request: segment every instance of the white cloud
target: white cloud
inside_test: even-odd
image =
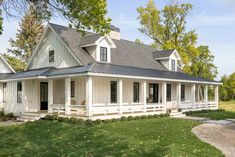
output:
[[[200,14],[194,15],[188,20],[188,24],[191,26],[235,26],[235,13],[230,14],[216,15],[208,15],[206,11],[202,11]]]

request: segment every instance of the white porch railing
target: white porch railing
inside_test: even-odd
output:
[[[183,101],[185,102],[181,102],[180,108],[181,108],[183,112],[188,111],[202,110],[209,109],[217,109],[218,107],[216,102],[212,101],[206,102],[208,103],[204,102],[197,102],[194,104],[193,102],[189,101]]]
[[[72,114],[81,115],[85,115],[86,111],[86,106],[84,105],[69,105],[70,113]],[[65,113],[65,104],[52,104],[51,107],[52,112],[55,113],[59,113],[57,114],[64,113]]]
[[[52,104],[50,105],[52,113],[56,113],[60,114],[61,113],[65,113],[65,104]]]
[[[148,112],[151,111],[156,112],[157,111],[161,111],[165,109],[164,104],[152,103],[148,103],[146,107],[146,111]]]

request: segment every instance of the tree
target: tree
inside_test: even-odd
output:
[[[185,65],[185,68],[186,72],[194,76],[199,77],[211,79],[214,79],[218,73],[217,68],[213,63],[214,61],[214,57],[211,53],[208,46],[198,46],[197,49],[199,54],[191,59],[191,65]]]
[[[6,15],[10,17],[15,16],[21,15],[22,12],[28,9],[29,5],[33,5],[37,6],[37,17],[45,19],[49,19],[53,16],[60,15],[65,18],[72,23],[75,28],[84,33],[85,29],[89,30],[93,30],[101,34],[108,33],[109,31],[111,19],[106,17],[107,11],[107,5],[106,0],[39,0],[16,0],[12,1],[6,0],[0,0],[0,6]],[[17,15],[12,14],[16,13]],[[0,27],[1,29],[1,22]]]
[[[139,39],[137,39],[136,38],[135,43],[142,44],[144,43]]]
[[[20,60],[15,57],[13,57],[7,54],[3,54],[3,56],[12,67],[15,71],[20,71],[24,70],[24,69],[26,65],[26,63]]]
[[[139,28],[140,31],[149,37],[154,41],[153,47],[160,49],[176,49],[179,53],[182,59],[183,69],[186,72],[197,76],[199,72],[189,71],[196,68],[190,68],[195,57],[199,56],[201,49],[199,49],[195,46],[197,41],[197,35],[194,30],[186,31],[186,18],[189,14],[193,7],[191,4],[180,4],[174,1],[170,1],[169,5],[166,5],[163,10],[158,10],[155,5],[153,0],[149,0],[146,7],[140,7],[136,9],[139,14],[138,18],[142,27]],[[214,73],[210,76],[205,74],[201,74],[199,75],[208,78],[215,78],[211,76],[215,76],[216,72],[214,67],[209,69]],[[209,60],[210,62],[208,64],[212,63],[210,58],[205,58],[205,61]],[[208,55],[210,57],[213,55]]]
[[[220,99],[224,101],[226,101],[230,99],[229,96],[229,76],[224,75],[223,77],[222,75],[220,82],[223,83],[220,87],[219,85],[219,89],[220,93],[219,91],[220,96]]]
[[[23,70],[25,66],[32,54],[36,46],[40,39],[44,29],[43,22],[43,21],[38,19],[36,16],[37,16],[36,11],[34,6],[30,6],[29,10],[23,18],[19,24],[19,28],[17,31],[16,38],[15,40],[11,38],[9,41],[11,45],[12,49],[8,49],[7,55],[5,55],[5,56],[12,66],[15,67],[17,71],[19,71]],[[15,61],[16,63],[13,62]]]

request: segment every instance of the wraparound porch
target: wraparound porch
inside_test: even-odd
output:
[[[89,118],[98,116],[103,117],[107,116],[112,117],[123,115],[127,115],[158,114],[167,112],[167,110],[178,109],[185,111],[207,109],[218,109],[218,85],[214,85],[213,93],[214,92],[213,100],[208,100],[208,93],[210,85],[204,84],[198,84],[186,82],[179,82],[155,80],[130,79],[124,78],[102,77],[90,76],[81,76],[83,77],[60,78],[45,80],[37,80],[36,86],[39,86],[37,92],[39,93],[34,95],[39,98],[38,102],[30,100],[29,92],[32,95],[35,90],[28,91],[26,87],[25,98],[26,107],[25,112],[37,112],[42,110],[42,102],[48,106],[43,109],[50,113],[57,113],[62,115],[73,116],[87,117]],[[25,82],[25,86],[30,86],[30,82],[33,87],[32,81],[26,80]],[[34,109],[31,108],[33,104]],[[42,87],[43,83],[45,87]],[[35,102],[35,104],[31,103]]]

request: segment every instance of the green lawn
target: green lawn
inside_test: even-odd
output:
[[[166,156],[170,157],[171,156],[175,157],[180,156],[199,156],[201,157],[206,156],[210,157],[223,156],[220,151],[209,145],[202,142],[191,133],[192,128],[200,124],[199,122],[187,120],[166,118],[158,118],[154,119],[137,120],[98,125],[90,127],[63,123],[59,122],[46,121],[42,120],[32,123],[28,123],[16,126],[0,126],[0,156],[22,156],[26,157],[37,156],[82,156],[86,157],[91,156],[115,156],[120,157],[131,156],[135,157],[140,156]]]
[[[225,109],[226,111],[230,111],[235,112],[235,101],[220,101],[219,104],[219,108],[221,109]]]
[[[216,112],[200,113],[194,113],[190,116],[202,117],[209,118],[215,120],[231,119],[235,119],[235,112],[226,111],[222,111],[220,112]]]

